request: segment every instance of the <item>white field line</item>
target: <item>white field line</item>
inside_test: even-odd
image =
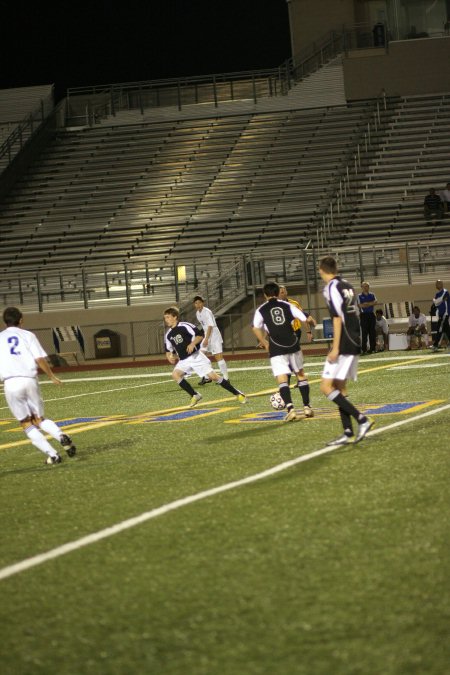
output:
[[[267,478],[291,468],[299,464],[334,451],[343,446],[327,446],[323,448],[282,463],[261,472],[176,500],[109,527],[27,559],[0,569],[0,580],[7,578],[34,567],[112,536],[148,521],[194,503]],[[450,403],[433,410],[422,413],[410,418],[393,423],[369,432],[366,436],[373,436],[428,417],[450,409]]]
[[[125,390],[129,390],[137,388],[153,386],[161,384],[166,384],[171,381],[168,379],[166,380],[157,382],[153,382],[137,385],[130,385],[123,387],[92,392],[88,392],[82,393],[50,399],[46,398],[45,403],[56,401],[62,401],[75,398],[80,398],[86,396],[99,395],[103,395]],[[5,410],[9,409],[8,406],[2,406],[0,410]]]

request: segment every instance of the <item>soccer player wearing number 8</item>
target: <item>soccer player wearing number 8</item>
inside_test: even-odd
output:
[[[295,319],[306,322],[307,318],[303,311],[287,302],[279,299],[280,286],[274,282],[265,283],[263,290],[266,301],[256,310],[253,321],[253,330],[259,342],[269,354],[273,374],[279,384],[279,391],[287,410],[287,414],[284,421],[292,421],[298,418],[293,405],[288,380],[289,375],[294,372],[297,378],[297,385],[303,400],[305,417],[312,417],[309,396],[309,385],[303,371],[303,356],[300,349],[299,339],[293,328],[293,323]]]
[[[330,256],[326,256],[320,261],[319,272],[326,285],[323,292],[333,323],[333,342],[324,366],[321,383],[321,391],[327,398],[338,406],[343,428],[343,435],[327,445],[341,445],[362,440],[374,423],[362,413],[354,407],[347,397],[346,384],[347,379],[357,380],[358,356],[361,350],[360,322],[357,314],[355,293],[353,287],[344,279],[338,276],[337,264],[334,258]],[[351,418],[357,421],[359,428],[355,439],[354,436]]]
[[[68,435],[62,433],[60,429],[52,420],[44,418],[44,406],[40,392],[37,377],[38,365],[54,384],[61,385],[61,381],[55,376],[46,359],[47,355],[34,334],[22,328],[23,316],[19,309],[12,307],[4,309],[3,318],[7,328],[0,333],[0,378],[4,383],[4,389],[5,397],[12,414],[20,423],[24,431],[34,446],[47,455],[46,464],[57,464],[61,462],[61,457],[53,448],[39,429],[45,432],[60,443],[70,458],[76,454],[76,449]]]
[[[194,407],[204,397],[195,391],[185,377],[193,372],[202,377],[207,377],[237,397],[238,401],[243,404],[248,402],[246,396],[232,385],[230,381],[219,375],[213,370],[211,362],[205,354],[200,349],[200,345],[204,338],[203,332],[194,325],[188,322],[179,320],[179,310],[175,307],[170,307],[164,311],[164,321],[168,329],[165,335],[165,342],[166,356],[169,363],[175,366],[172,376],[175,381],[191,398],[190,407]]]

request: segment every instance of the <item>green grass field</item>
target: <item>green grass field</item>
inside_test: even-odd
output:
[[[360,359],[359,380],[350,386],[350,399],[376,419],[376,427],[362,443],[317,454],[342,431],[335,407],[320,395],[319,382],[323,358],[307,357],[306,370],[310,376],[314,419],[285,424],[272,416],[266,391],[276,389],[266,361],[229,362],[231,382],[253,396],[243,407],[214,384],[201,388],[205,401],[186,417],[187,396],[169,379],[170,367],[139,368],[63,374],[64,387],[42,384],[47,416],[66,425],[78,448],[77,457],[49,467],[10,417],[3,395],[0,399],[2,533],[0,557],[1,669],[2,675],[131,675],[268,675],[433,674],[449,673],[449,520],[450,354],[391,353]],[[304,460],[261,477],[257,474],[304,456]],[[125,522],[123,531],[104,533],[105,529]],[[36,564],[35,556],[51,551],[55,554]],[[147,513],[138,524],[125,521]],[[96,533],[104,534],[88,542],[82,538]],[[18,564],[31,558],[30,566],[24,570]],[[65,555],[59,547],[75,543]],[[186,504],[173,502],[194,495]],[[298,391],[293,399],[301,409]],[[206,491],[224,486],[213,495]]]

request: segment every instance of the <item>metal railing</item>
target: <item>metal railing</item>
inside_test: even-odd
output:
[[[23,148],[27,142],[41,125],[54,108],[53,95],[51,94],[46,98],[40,100],[39,105],[16,126],[0,146],[0,173],[7,167]]]
[[[209,103],[217,107],[223,102],[248,99],[255,103],[262,98],[287,94],[289,76],[284,65],[276,68],[232,73],[226,73],[189,77],[105,85],[82,88],[69,88],[67,92],[66,111],[68,125],[93,125],[103,118],[125,110],[136,110],[143,114],[146,109],[150,109],[173,106],[180,110],[189,105]]]
[[[316,244],[319,249],[323,250],[327,245],[329,235],[334,231],[335,221],[339,219],[341,215],[348,206],[352,199],[351,186],[355,185],[361,173],[366,167],[366,161],[378,140],[378,133],[384,125],[383,119],[388,110],[388,103],[384,89],[369,108],[364,124],[353,146],[348,152],[339,176],[333,187],[333,192],[325,207],[316,217],[314,225],[316,233]]]
[[[308,297],[321,285],[317,269],[322,250],[309,246],[303,250],[295,251],[274,250],[231,257],[201,257],[158,265],[154,262],[119,263],[115,265],[86,265],[82,267],[66,267],[50,271],[32,270],[0,275],[0,297],[4,306],[19,305],[29,311],[43,312],[49,310],[139,305],[162,303],[177,303],[181,308],[190,303],[194,294],[202,294],[216,313],[226,312],[243,299],[250,296],[269,279],[303,286]],[[342,272],[360,281],[366,277],[382,279],[384,283],[414,283],[427,274],[448,274],[448,260],[450,256],[450,238],[401,244],[362,246],[358,247],[342,246],[327,252],[336,254]]]

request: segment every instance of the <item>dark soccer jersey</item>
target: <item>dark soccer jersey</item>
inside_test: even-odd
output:
[[[340,277],[334,277],[324,288],[323,294],[330,312],[330,317],[340,317],[342,321],[342,329],[339,347],[339,354],[346,355],[355,355],[360,354],[361,350],[360,324],[356,306],[356,300],[354,290],[350,283]]]
[[[306,317],[302,311],[294,307],[288,302],[272,298],[256,310],[254,318],[253,325],[258,328],[265,328],[269,337],[269,352],[270,356],[274,356],[293,353],[297,352],[300,348],[299,340],[291,324],[296,318],[305,321]]]
[[[168,330],[165,336],[165,347],[167,352],[176,352],[181,361],[191,355],[186,351],[187,347],[195,337],[203,335],[203,332],[194,325],[188,322],[179,322],[175,327]],[[195,346],[193,353],[197,352],[200,348],[200,344]]]

